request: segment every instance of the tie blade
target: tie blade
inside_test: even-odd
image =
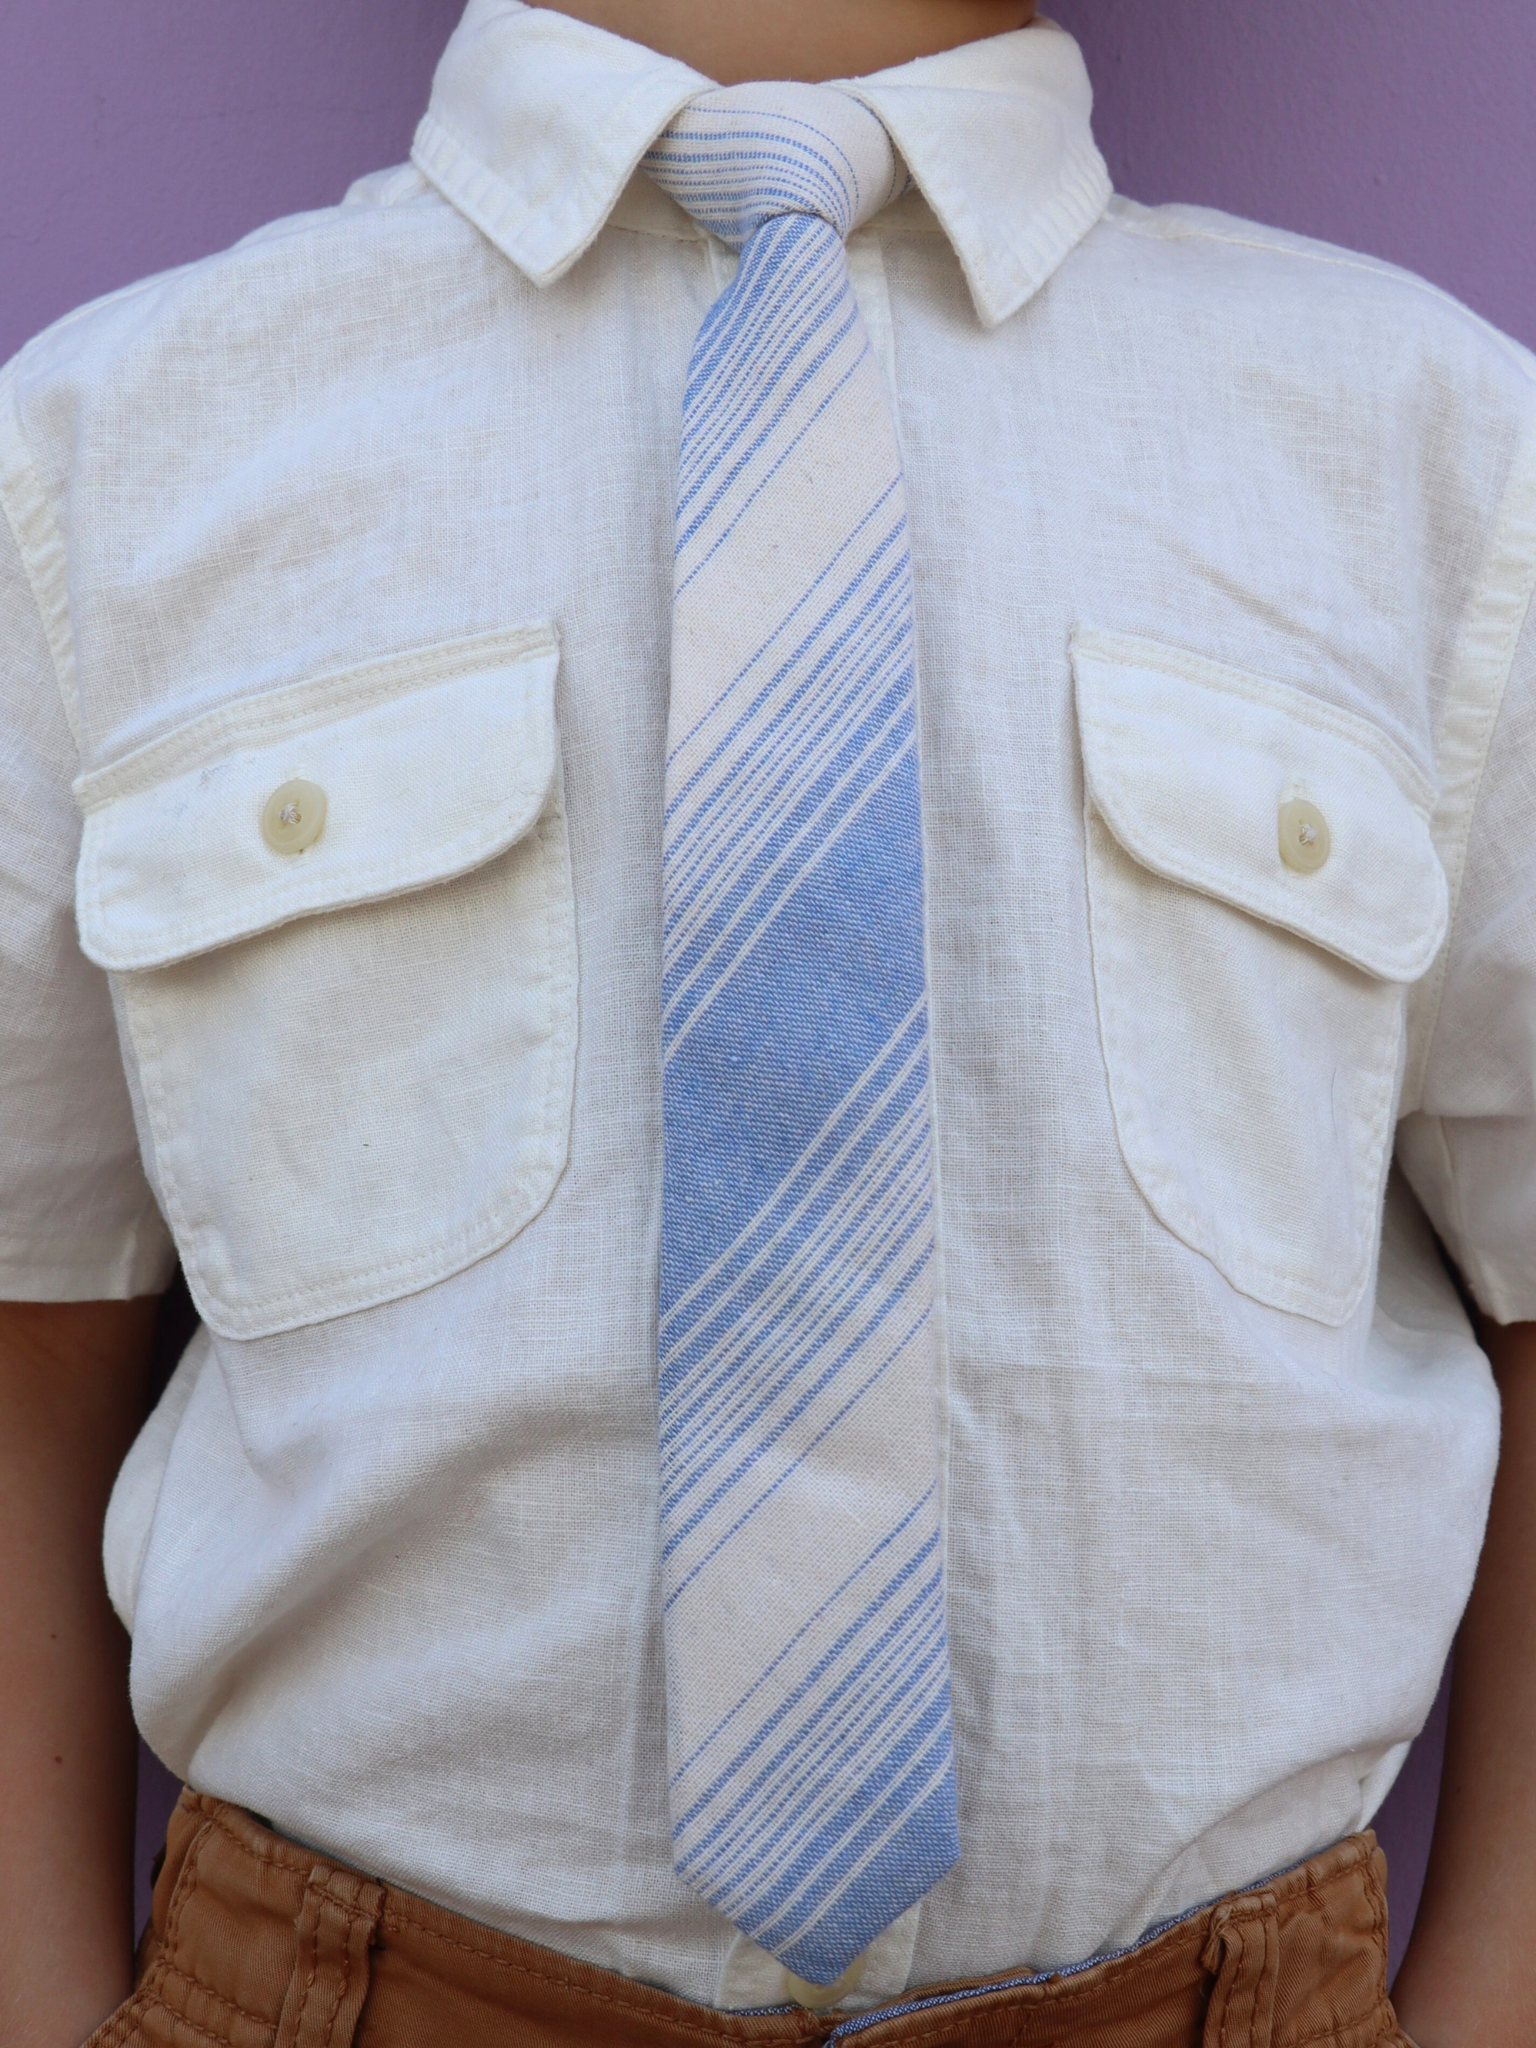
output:
[[[678,1873],[797,1975],[822,1985],[837,1979],[869,1942],[943,1876],[959,1855],[940,1544],[931,1494],[872,1550],[742,1699],[726,1710],[673,1777]]]
[[[900,1823],[822,1916],[787,1942],[777,1940],[771,1949],[792,1973],[810,1983],[824,1986],[836,1983],[874,1939],[936,1885],[958,1861],[960,1851],[953,1763],[921,1806],[906,1811]]]
[[[685,1880],[805,1982],[829,1985],[959,1857],[937,1466],[931,1093],[912,582],[898,445],[837,229],[889,194],[895,156],[874,119],[841,95],[788,87],[705,95],[660,142],[653,173],[709,224],[755,222],[736,277],[704,322],[689,374],[681,445],[664,867],[663,1101],[665,1137],[659,1351],[662,1554],[675,1863]],[[831,100],[846,207],[826,201],[827,136],[805,143]]]

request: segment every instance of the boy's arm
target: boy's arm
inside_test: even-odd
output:
[[[101,1560],[102,1523],[113,1477],[143,1417],[156,1302],[141,1300],[61,1304],[0,1303],[0,1811],[6,1818],[0,1860],[0,2038],[17,2048],[74,2048],[130,1989],[135,1737],[127,1699],[127,1640],[107,1600]]]
[[[1457,1644],[1445,1765],[1431,1861],[1414,1934],[1393,1995],[1403,2027],[1422,2048],[1528,2048],[1536,2038],[1536,1322],[1483,1330],[1504,1402],[1501,1452],[1485,1548]]]

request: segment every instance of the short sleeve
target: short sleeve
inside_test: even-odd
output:
[[[79,951],[73,909],[73,883],[81,826],[70,788],[75,753],[43,624],[12,525],[0,509],[0,1299],[41,1301],[125,1298],[161,1290],[173,1269],[172,1249],[141,1164],[106,979]]]
[[[1500,1323],[1536,1320],[1536,607],[1525,620],[1488,750],[1471,829],[1419,1114],[1406,1118],[1399,1132],[1399,1158],[1416,1193],[1484,1311]]]

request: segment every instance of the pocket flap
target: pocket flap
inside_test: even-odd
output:
[[[398,895],[469,871],[509,848],[537,821],[558,764],[553,692],[559,652],[552,628],[540,625],[440,644],[218,707],[108,766],[81,776],[74,786],[85,820],[77,883],[77,912],[83,951],[105,969],[132,970],[164,966],[306,915]],[[327,799],[323,830],[301,853],[275,851],[263,833],[263,808],[274,791],[293,779],[317,784]]]
[[[1447,881],[1428,828],[1436,791],[1400,747],[1369,722],[1293,687],[1131,637],[1080,632],[1072,644],[1081,739],[1089,795],[1117,842],[1145,868],[1293,932],[1385,982],[1414,982],[1428,970],[1444,940],[1448,917]],[[1324,862],[1308,873],[1287,865],[1280,852],[1280,808],[1299,797],[1321,811],[1332,843]]]

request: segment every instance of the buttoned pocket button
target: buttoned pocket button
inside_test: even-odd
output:
[[[555,711],[558,645],[551,627],[538,622],[391,654],[223,702],[75,783],[83,821],[76,903],[82,949],[115,976],[161,1174],[158,1188],[203,1322],[223,1337],[258,1339],[404,1298],[499,1250],[541,1211],[567,1161],[577,1022],[575,913]],[[193,1114],[216,1097],[219,1115]]]
[[[1449,891],[1429,825],[1436,792],[1416,762],[1369,719],[1296,685],[1143,639],[1080,631],[1073,644],[1086,792],[1085,825],[1090,932],[1110,1106],[1126,1167],[1159,1221],[1245,1295],[1336,1328],[1354,1314],[1370,1282],[1394,1126],[1408,988],[1429,971],[1446,935]]]
[[[1327,863],[1331,850],[1331,834],[1326,818],[1315,804],[1297,797],[1280,805],[1278,821],[1280,857],[1286,866],[1296,872],[1306,874],[1315,873]]]
[[[294,778],[273,790],[264,804],[261,819],[262,831],[268,845],[276,852],[287,855],[299,854],[312,846],[321,836],[326,821],[327,799],[323,789],[314,782]]]

